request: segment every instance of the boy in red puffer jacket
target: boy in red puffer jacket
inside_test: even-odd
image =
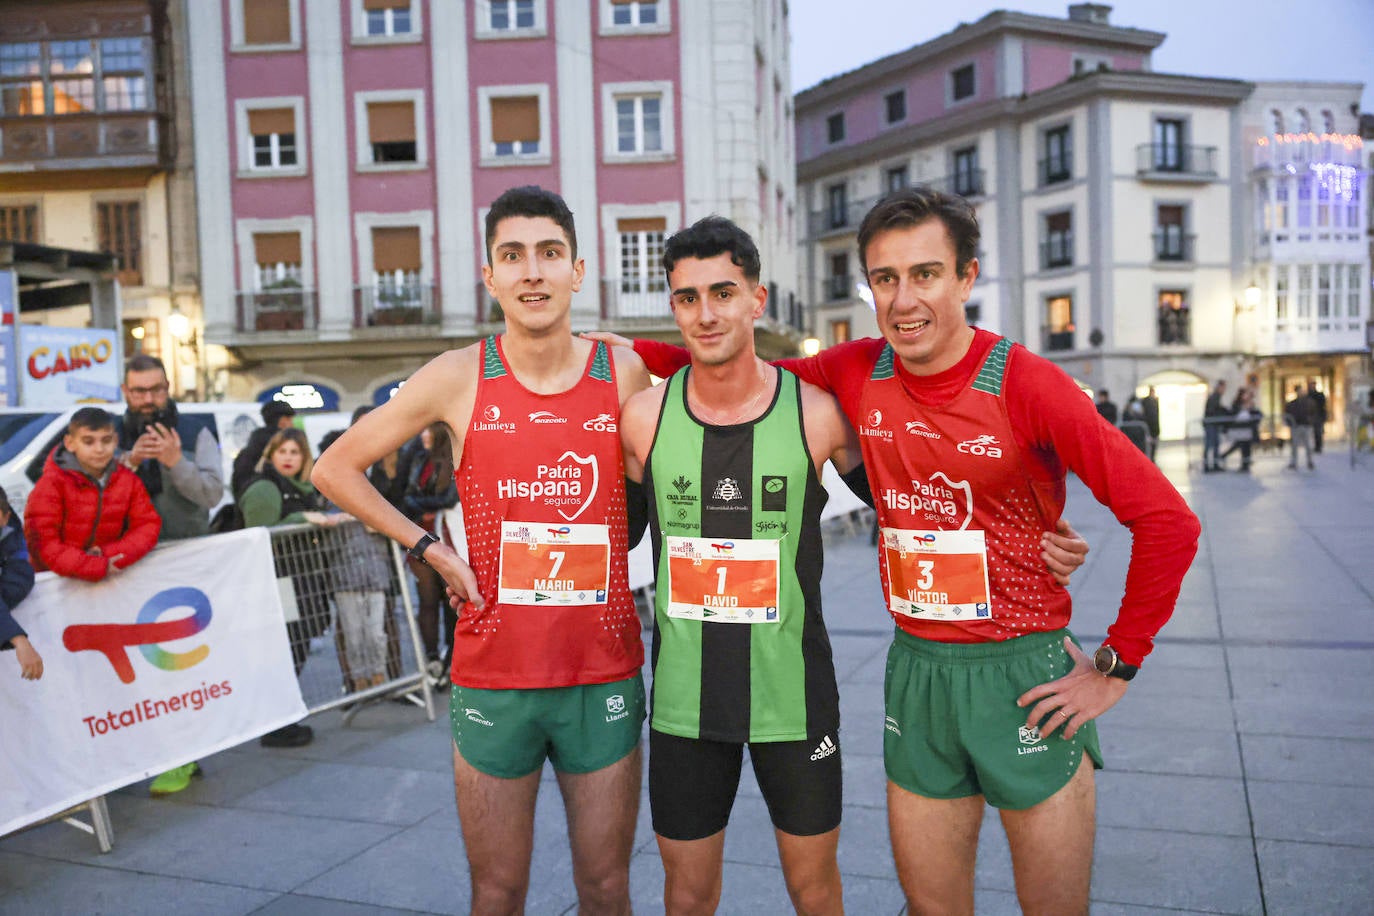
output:
[[[113,416],[100,408],[88,407],[75,411],[63,441],[48,458],[43,473],[30,494],[25,507],[24,528],[35,570],[49,569],[63,575],[96,582],[140,559],[156,545],[162,523],[139,477],[114,460],[116,437]]]

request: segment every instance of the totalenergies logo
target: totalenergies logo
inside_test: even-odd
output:
[[[717,555],[721,555],[728,556],[732,555],[735,545],[733,541],[725,541],[723,542],[714,542],[710,545]]]
[[[54,358],[49,347],[40,346],[34,349],[27,362],[27,369],[30,377],[36,380],[55,374],[87,368],[108,361],[113,353],[112,342],[107,338],[102,338],[91,344],[82,343],[73,345],[65,351],[58,349]]]
[[[135,624],[80,624],[67,627],[63,634],[63,644],[71,652],[94,650],[104,655],[111,664],[120,681],[128,685],[135,680],[135,674],[128,651],[129,647],[137,646],[147,661],[163,671],[182,671],[204,661],[210,651],[209,645],[201,645],[186,652],[176,653],[163,649],[159,643],[187,638],[205,630],[213,617],[209,597],[197,588],[181,586],[168,589],[155,594],[140,610]],[[193,613],[189,616],[174,620],[158,622],[158,617],[167,610],[188,607]]]
[[[571,531],[570,527],[565,525],[555,528],[548,528],[547,531],[551,539],[561,541],[566,541],[570,538]]]

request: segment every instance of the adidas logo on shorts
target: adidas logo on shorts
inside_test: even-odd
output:
[[[835,753],[838,749],[837,745],[831,740],[830,736],[826,735],[809,758],[813,761],[818,761],[828,757]]]

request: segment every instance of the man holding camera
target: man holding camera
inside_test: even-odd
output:
[[[127,362],[122,389],[127,407],[122,420],[119,437],[120,461],[141,479],[162,522],[160,541],[164,542],[206,535],[209,530],[209,512],[220,501],[224,489],[219,445],[208,427],[199,428],[189,448],[178,431],[178,410],[170,396],[168,379],[161,359],[140,353]],[[192,762],[160,774],[150,786],[150,794],[159,796],[182,791],[201,770],[196,762]]]

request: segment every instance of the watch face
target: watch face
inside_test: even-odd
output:
[[[1112,671],[1116,664],[1117,658],[1115,651],[1108,646],[1102,646],[1094,653],[1094,662],[1095,666],[1101,673],[1108,674]]]

